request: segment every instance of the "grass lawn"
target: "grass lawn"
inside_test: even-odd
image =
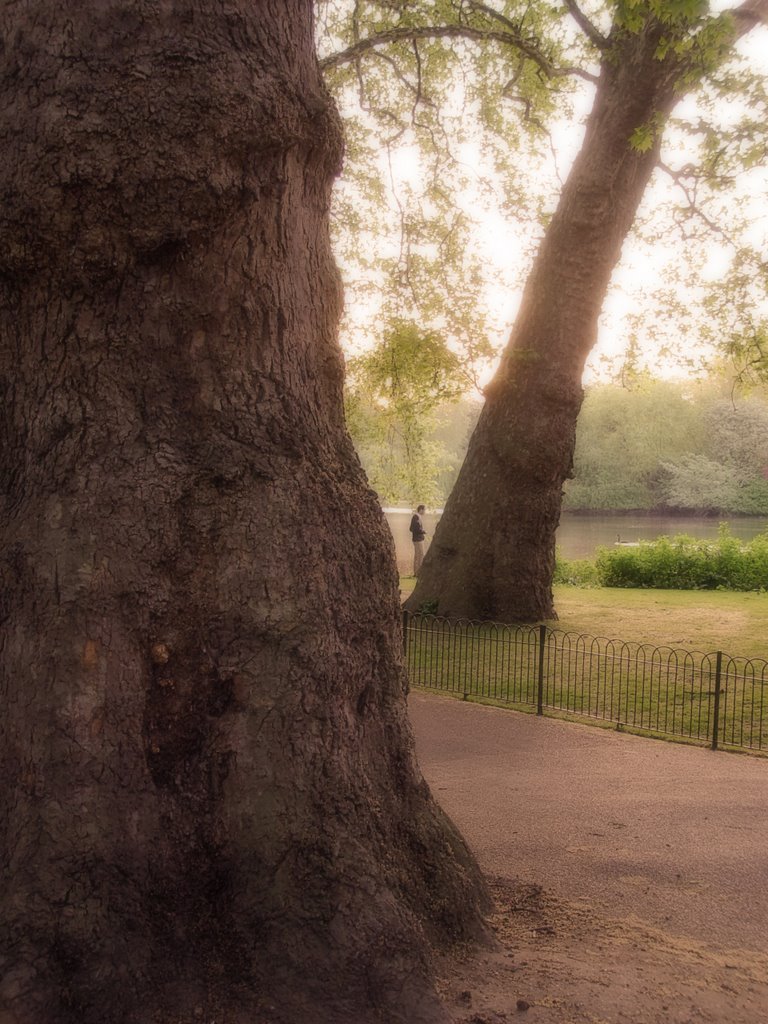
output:
[[[555,588],[555,606],[560,619],[547,623],[554,629],[704,651],[721,650],[733,656],[768,658],[768,594],[716,591],[637,590],[606,588],[590,590],[561,586]]]
[[[724,591],[635,590],[612,588],[584,589],[557,585],[554,590],[558,620],[546,623],[553,629],[615,639],[705,651],[721,650],[733,656],[768,658],[768,593],[747,593]],[[400,587],[403,600],[412,592],[415,582],[414,578],[401,578]]]

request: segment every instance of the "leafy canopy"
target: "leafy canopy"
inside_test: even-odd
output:
[[[435,505],[439,498],[439,478],[450,470],[450,465],[434,436],[436,425],[435,410],[455,402],[466,391],[467,383],[460,359],[445,346],[444,339],[434,332],[420,330],[412,323],[400,320],[386,331],[379,346],[349,361],[346,403],[348,425],[372,484],[385,505],[414,504],[420,501]]]
[[[764,370],[766,270],[764,233],[755,232],[755,195],[765,193],[767,111],[764,67],[756,56],[744,57],[732,43],[742,21],[765,15],[763,0],[754,0],[733,12],[714,13],[704,0],[623,0],[586,4],[509,0],[326,0],[318,4],[318,42],[326,78],[346,119],[348,142],[346,171],[335,202],[336,244],[348,288],[349,313],[345,329],[348,347],[370,345],[380,334],[380,324],[403,315],[441,332],[469,368],[489,361],[508,327],[515,300],[555,204],[569,154],[568,126],[586,113],[601,64],[620,57],[622,36],[658,27],[657,59],[677,61],[681,95],[688,95],[668,124],[658,119],[636,127],[630,141],[637,149],[648,149],[662,131],[668,142],[617,281],[645,327],[702,268],[704,247],[716,246],[722,268],[685,307],[686,344],[666,328],[659,333],[665,356],[686,359],[696,345],[726,344],[741,366]],[[633,264],[641,265],[661,250],[669,264],[658,288],[644,295]],[[494,278],[499,238],[488,238],[490,219],[498,217],[510,244],[503,283]]]

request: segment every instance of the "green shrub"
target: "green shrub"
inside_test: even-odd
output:
[[[722,526],[717,541],[702,540],[683,535],[666,537],[632,546],[598,549],[595,565],[598,584],[607,587],[701,590],[725,589],[741,591],[768,589],[768,532],[759,535],[750,542],[743,544],[731,535],[726,526]]]
[[[581,560],[565,560],[558,552],[553,582],[557,584],[564,584],[584,588],[601,586],[596,565],[593,561],[587,559]]]

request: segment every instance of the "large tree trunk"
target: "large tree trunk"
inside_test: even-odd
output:
[[[634,34],[614,28],[605,51],[595,97],[582,148],[574,164],[528,280],[518,317],[500,367],[486,391],[486,404],[407,607],[415,612],[426,603],[446,616],[532,622],[555,617],[552,592],[555,546],[564,482],[571,473],[577,416],[583,399],[581,381],[584,365],[596,338],[598,320],[611,275],[657,159],[663,123],[686,86],[681,79],[681,60],[670,46],[666,59],[656,56],[660,36],[673,30],[650,18],[645,30]],[[632,133],[643,126],[656,129],[652,145],[643,152],[630,145]]]
[[[0,1018],[3,1024],[154,1024],[199,1020],[263,1022],[431,1021],[443,1018],[428,977],[424,942],[479,937],[484,892],[471,856],[430,797],[416,765],[407,717],[392,540],[346,435],[342,417],[342,366],[335,335],[341,295],[326,236],[329,192],[341,155],[340,129],[315,67],[310,0],[189,0],[183,4],[145,0],[25,0],[2,9],[0,214],[2,555],[0,562],[1,765]]]

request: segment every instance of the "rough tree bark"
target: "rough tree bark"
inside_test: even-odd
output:
[[[664,60],[658,57],[658,43],[671,29],[650,17],[642,31],[631,33],[616,26],[604,42],[600,76],[583,143],[527,281],[520,310],[500,366],[486,392],[486,402],[463,465],[407,606],[413,612],[427,605],[447,616],[526,622],[555,618],[552,590],[555,555],[555,532],[559,522],[563,482],[571,475],[577,416],[583,400],[581,380],[585,362],[596,339],[598,320],[611,275],[658,157],[664,120],[691,85],[682,78],[688,58],[670,48]],[[742,34],[766,17],[767,0],[755,0],[744,6],[735,34]],[[652,147],[642,152],[629,144],[634,131],[644,126],[658,126]]]
[[[2,6],[0,72],[0,399],[1,403],[0,754],[0,1019],[3,1024],[155,1024],[196,1020],[258,1022],[435,1021],[444,1019],[429,980],[425,943],[482,937],[483,885],[463,842],[432,800],[416,766],[407,718],[392,540],[342,425],[342,365],[336,341],[340,291],[327,234],[329,190],[341,156],[340,125],[320,81],[313,50],[311,0],[90,0],[24,0]]]

